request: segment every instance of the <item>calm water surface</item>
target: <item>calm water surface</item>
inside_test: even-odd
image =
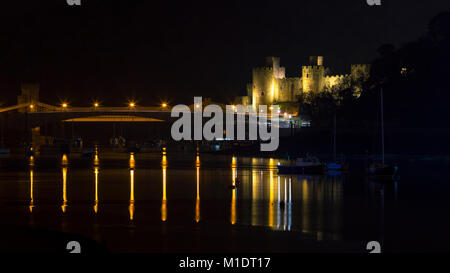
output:
[[[162,224],[181,229],[185,226],[198,225],[213,229],[235,227],[259,227],[271,232],[279,231],[288,234],[300,234],[312,241],[358,242],[378,240],[391,250],[418,250],[422,247],[447,251],[448,206],[446,200],[448,189],[439,173],[431,174],[417,170],[410,176],[410,169],[414,170],[418,166],[433,169],[435,160],[404,160],[401,181],[388,184],[381,184],[370,181],[361,174],[363,162],[353,163],[349,175],[297,176],[278,175],[276,164],[284,164],[288,161],[272,158],[254,158],[201,154],[197,156],[173,153],[135,154],[99,154],[94,158],[84,158],[76,154],[56,157],[16,158],[2,159],[0,178],[0,212],[4,222],[16,226],[36,227],[67,232],[81,233],[97,241],[109,241],[114,235],[107,230],[149,230]],[[445,165],[447,161],[440,159],[441,164]]]

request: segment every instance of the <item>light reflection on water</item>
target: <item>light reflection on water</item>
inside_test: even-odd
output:
[[[61,207],[63,213],[65,213],[67,208],[67,167],[62,167],[62,172],[63,186],[62,193],[63,199],[63,203]]]
[[[445,179],[449,162],[430,161],[400,161],[402,181],[385,184],[372,182],[356,171],[362,168],[363,160],[355,160],[351,162],[352,169],[347,176],[295,176],[278,175],[277,163],[286,164],[285,160],[265,158],[237,157],[221,155],[171,153],[135,154],[104,154],[100,152],[88,158],[75,154],[47,157],[41,156],[0,159],[0,217],[5,225],[22,226],[75,233],[86,234],[98,240],[117,240],[133,238],[140,242],[148,233],[159,234],[158,232],[192,230],[202,233],[229,232],[236,235],[247,226],[264,227],[294,238],[302,233],[316,240],[336,240],[361,244],[371,240],[377,240],[396,249],[423,249],[441,245],[448,251],[448,222],[444,216],[448,214],[448,196],[450,189]],[[267,240],[270,248],[272,232],[260,241]],[[402,245],[411,240],[407,246]]]
[[[195,219],[197,223],[199,222],[201,218],[200,217],[200,158],[198,154],[196,157],[196,196],[195,215]]]
[[[163,222],[167,220],[167,187],[166,183],[167,171],[167,161],[166,154],[167,153],[163,152],[161,165],[162,167],[162,192],[161,211],[161,219]]]
[[[188,169],[169,165],[171,156],[167,155],[165,151],[159,155],[160,169],[155,168],[155,161],[140,161],[140,155],[129,154],[128,165],[121,168],[102,167],[102,156],[96,151],[90,168],[72,168],[69,162],[75,160],[66,155],[61,158],[61,169],[62,192],[59,198],[51,194],[58,183],[53,183],[52,179],[40,179],[40,173],[35,167],[35,163],[39,164],[39,158],[30,158],[28,177],[29,187],[29,200],[28,205],[30,213],[38,210],[41,202],[47,206],[53,200],[62,199],[61,210],[63,214],[70,214],[72,205],[79,211],[84,203],[93,204],[94,215],[102,214],[104,207],[113,204],[119,206],[127,199],[118,197],[124,192],[129,191],[128,210],[129,221],[136,223],[138,219],[154,213],[155,207],[147,204],[160,199],[160,221],[164,222],[181,217],[180,213],[192,216],[192,221],[196,223],[207,221],[213,213],[204,213],[210,210],[209,203],[224,203],[229,205],[227,211],[217,211],[218,215],[225,215],[223,221],[235,225],[265,226],[277,230],[298,230],[313,236],[318,240],[327,239],[340,239],[342,235],[343,178],[338,176],[292,176],[278,175],[277,170],[278,159],[242,158],[231,156],[224,156],[218,161],[223,168],[205,167],[214,158],[207,155],[197,155],[191,159],[192,167]],[[128,191],[123,185],[126,171],[129,179]],[[42,177],[55,176],[53,172],[42,170]],[[177,213],[169,214],[171,205]],[[186,204],[194,202],[194,209]],[[15,196],[19,200],[25,197]]]
[[[251,201],[250,211],[240,210],[243,217],[238,213],[237,218],[238,223],[254,225],[264,225],[279,230],[297,230],[314,235],[319,240],[323,239],[325,234],[334,239],[340,239],[342,226],[343,177],[315,176],[286,176],[277,174],[276,163],[274,159],[268,159],[268,170],[262,170],[257,167],[242,171],[242,193],[238,198],[238,203]],[[261,159],[252,159],[253,164]]]

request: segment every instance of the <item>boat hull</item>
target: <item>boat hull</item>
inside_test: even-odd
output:
[[[326,166],[327,170],[332,171],[346,171],[348,169],[348,165],[346,164],[339,163],[333,162],[329,162],[331,163],[327,163]]]
[[[398,169],[394,166],[389,165],[385,166],[370,166],[369,171],[369,176],[370,176],[372,180],[374,180],[382,182],[391,182],[399,180]]]

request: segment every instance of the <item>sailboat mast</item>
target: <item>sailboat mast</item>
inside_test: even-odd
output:
[[[334,115],[334,120],[333,137],[333,148],[334,162],[336,162],[336,112]]]
[[[382,151],[382,163],[384,167],[385,160],[384,143],[384,117],[383,96],[383,90],[381,86],[380,92],[381,108],[381,133]]]

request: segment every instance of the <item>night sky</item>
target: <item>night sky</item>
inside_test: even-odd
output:
[[[2,95],[0,102],[13,105],[19,92],[21,80],[41,83],[41,101],[55,104],[67,99],[71,105],[87,106],[97,97],[103,105],[122,106],[130,99],[136,99],[140,105],[157,105],[162,100],[168,100],[172,103],[192,103],[194,94],[227,102],[236,95],[245,94],[245,84],[251,81],[251,68],[263,63],[265,56],[273,55],[281,57],[281,64],[286,67],[288,76],[300,76],[301,64],[306,64],[310,55],[325,55],[325,65],[330,66],[336,74],[349,73],[350,63],[367,63],[377,57],[377,48],[384,43],[391,43],[399,47],[402,43],[415,40],[426,33],[428,21],[441,11],[450,10],[450,0],[413,1],[409,0],[382,1],[382,6],[376,7],[367,5],[366,0],[337,1],[313,0],[279,1],[164,1],[153,3],[149,1],[105,1],[82,0],[82,7],[68,6],[65,0],[39,1],[2,1],[0,8],[0,91]]]

